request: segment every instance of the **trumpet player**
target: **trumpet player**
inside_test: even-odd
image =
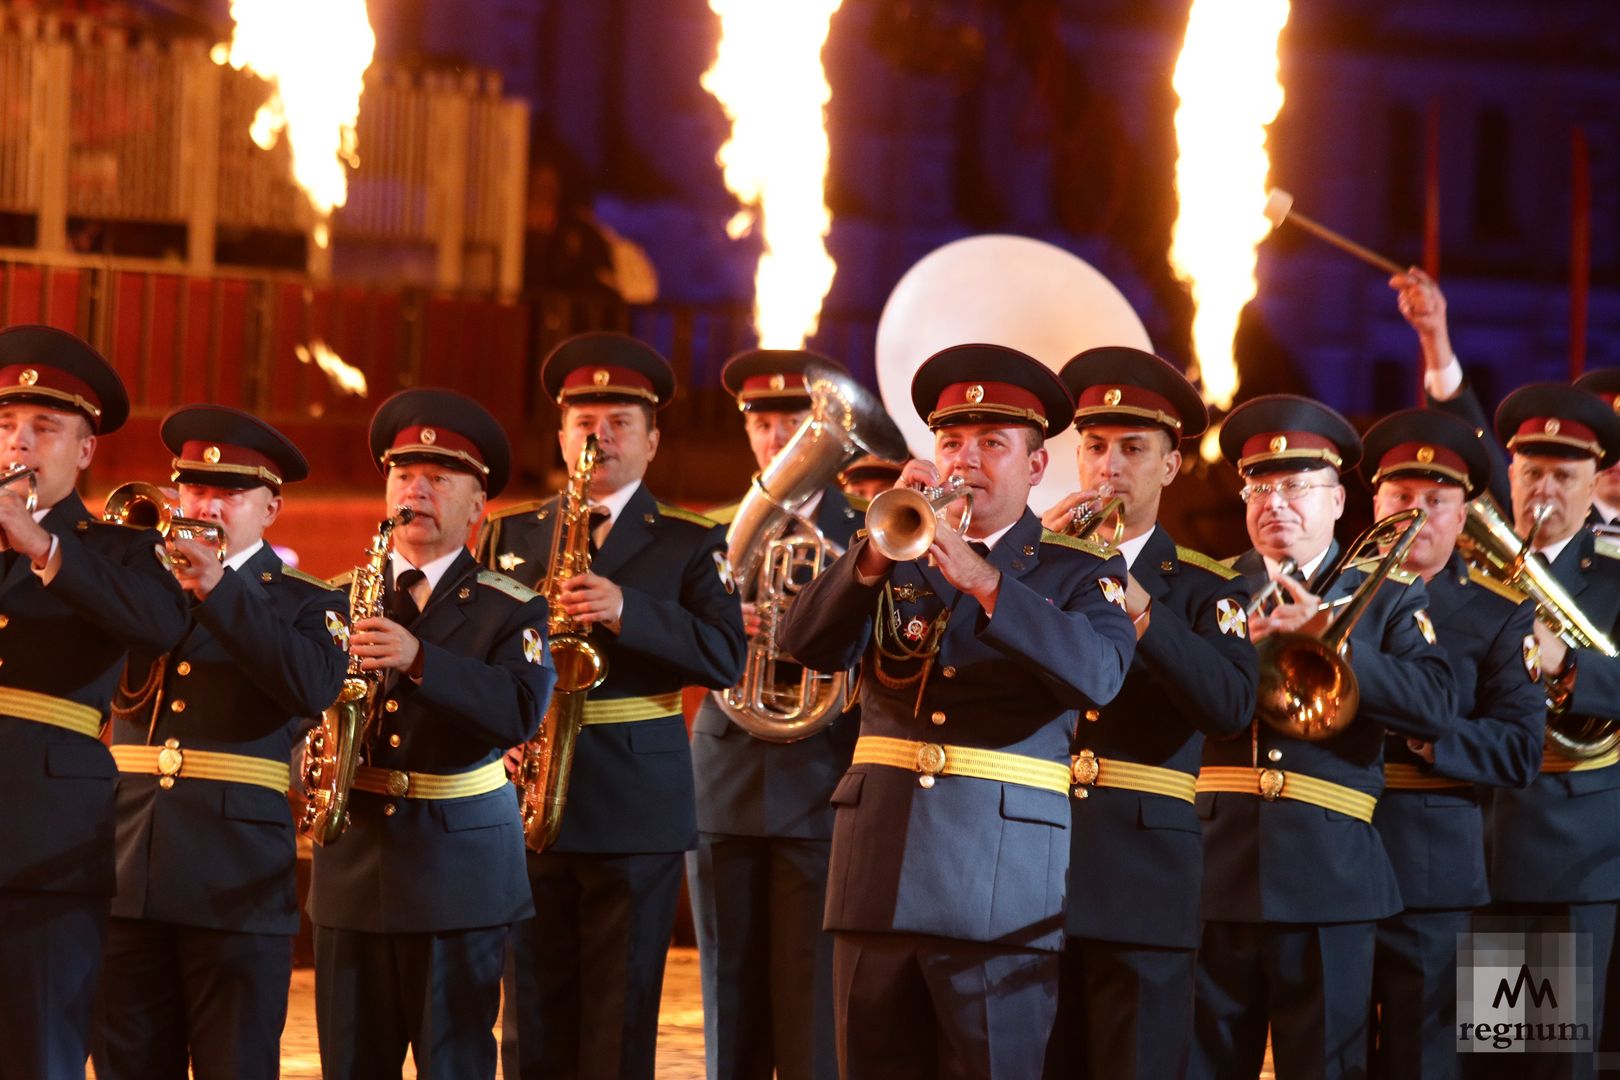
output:
[[[348,799],[349,826],[339,837],[316,848],[308,912],[315,929],[316,1007],[323,1075],[330,1080],[397,1075],[409,1045],[420,1077],[494,1078],[496,1069],[495,1025],[510,925],[533,911],[523,864],[523,834],[514,793],[502,765],[504,750],[534,735],[556,679],[548,660],[545,601],[512,580],[480,569],[466,545],[489,496],[499,495],[509,475],[509,444],[498,422],[476,402],[450,390],[416,389],[396,393],[379,407],[368,430],[371,456],[383,475],[394,546],[384,569],[386,614],[356,620],[348,644],[365,672],[382,672],[376,710],[367,720],[364,755]]]
[[[1466,503],[1487,489],[1492,462],[1483,438],[1460,420],[1431,410],[1408,410],[1386,417],[1367,431],[1360,472],[1374,492],[1375,517],[1383,518],[1419,505],[1429,515],[1404,564],[1427,584],[1430,616],[1457,682],[1458,720],[1451,732],[1431,742],[1388,736],[1384,752],[1385,789],[1372,819],[1394,867],[1404,910],[1378,923],[1373,982],[1377,1028],[1371,1074],[1380,1077],[1444,1078],[1461,1075],[1456,1023],[1457,938],[1469,929],[1472,909],[1488,903],[1482,816],[1476,787],[1524,788],[1534,777],[1540,764],[1544,706],[1535,659],[1534,607],[1486,575],[1473,572],[1455,546],[1466,518]]]
[[[711,694],[705,697],[693,720],[692,752],[697,794],[698,846],[687,855],[687,873],[699,946],[705,1019],[705,1050],[709,1080],[837,1078],[832,1022],[832,939],[821,927],[832,826],[831,793],[850,763],[857,720],[831,705],[830,723],[792,743],[767,741],[733,723]],[[721,371],[721,383],[737,401],[756,467],[762,471],[781,453],[810,414],[811,401],[803,369],[811,362],[842,371],[841,365],[818,354],[797,350],[753,350],[731,357]],[[861,521],[840,490],[830,487],[811,495],[798,512],[805,522],[788,528],[846,547]],[[760,616],[747,601],[741,610],[751,638],[761,633]],[[730,524],[737,505],[710,514]]]
[[[1344,417],[1318,402],[1289,395],[1269,395],[1248,401],[1228,415],[1219,438],[1223,454],[1241,473],[1248,531],[1254,548],[1232,561],[1256,591],[1270,578],[1279,582],[1281,604],[1249,618],[1250,637],[1262,646],[1259,708],[1286,702],[1286,687],[1268,692],[1267,638],[1290,632],[1321,633],[1323,603],[1354,596],[1368,602],[1351,633],[1349,671],[1359,685],[1359,708],[1348,718],[1304,716],[1297,725],[1251,722],[1246,737],[1205,740],[1196,803],[1204,827],[1203,930],[1197,968],[1192,1077],[1252,1077],[1260,1069],[1269,1027],[1278,1080],[1299,1076],[1346,1077],[1365,1073],[1376,923],[1402,907],[1391,862],[1371,821],[1383,785],[1384,732],[1435,742],[1455,727],[1456,690],[1429,617],[1425,587],[1417,577],[1385,564],[1369,572],[1364,561],[1332,575],[1341,554],[1332,532],[1345,504],[1340,472],[1355,468],[1362,443]],[[1279,573],[1285,558],[1299,566],[1308,584]]]
[[[995,345],[963,345],[944,350],[922,363],[911,384],[913,404],[935,434],[935,462],[908,461],[896,487],[934,486],[951,477],[972,497],[962,534],[945,521],[933,529],[927,550],[938,565],[891,559],[868,534],[802,592],[788,614],[783,644],[793,657],[825,671],[862,661],[861,724],[851,767],[833,792],[835,815],[825,925],[834,932],[835,1020],[842,1077],[1031,1077],[1039,1075],[1055,1010],[1069,850],[1070,739],[1079,714],[1105,705],[1119,691],[1136,644],[1125,607],[1125,560],[1085,541],[1044,532],[1026,503],[1047,465],[1046,437],[1068,426],[1075,402],[1054,374],[1030,356]],[[874,501],[868,529],[896,542],[909,510],[885,524],[878,511],[888,493]],[[885,550],[898,554],[930,537],[924,533]]]
[[[1078,868],[1106,852],[1107,873],[1075,874],[1067,911],[1058,1010],[1045,1064],[1047,1077],[1174,1078],[1186,1072],[1191,1039],[1202,851],[1193,793],[1203,741],[1246,731],[1254,710],[1257,667],[1245,623],[1248,589],[1238,572],[1177,543],[1157,521],[1161,496],[1180,472],[1182,440],[1195,440],[1207,427],[1207,411],[1197,391],[1178,371],[1151,353],[1116,346],[1089,350],[1068,361],[1059,376],[1077,399],[1079,494],[1067,497],[1045,515],[1042,524],[1058,533],[1106,487],[1119,501],[1118,550],[1126,561],[1125,606],[1140,632],[1136,652],[1120,694],[1103,707],[1085,710],[1075,735],[1070,866]],[[1104,520],[1095,535],[1112,540],[1116,525]]]
[[[536,915],[515,930],[503,1025],[503,1064],[507,1077],[653,1077],[659,998],[686,852],[697,845],[691,752],[680,706],[682,686],[728,687],[740,678],[745,642],[739,606],[715,570],[724,532],[706,517],[655,500],[643,481],[660,443],[654,412],[673,398],[676,379],[667,361],[650,347],[622,334],[578,336],[559,345],[542,365],[541,383],[563,411],[559,440],[565,460],[577,463],[589,436],[596,436],[597,457],[587,490],[596,512],[590,569],[557,585],[568,614],[587,628],[606,661],[606,680],[585,699],[560,834],[543,852],[528,854],[528,878]],[[479,559],[524,583],[539,586],[546,580],[558,500],[552,499],[492,515],[478,541]]]
[[[175,411],[161,425],[161,438],[172,454],[180,514],[218,529],[225,548],[170,535],[171,569],[189,600],[190,623],[182,643],[159,657],[132,655],[113,709],[112,753],[120,772],[117,795],[118,882],[91,1042],[97,1076],[111,1080],[184,1080],[190,1068],[198,1078],[276,1078],[298,918],[295,890],[295,841],[286,795],[292,746],[341,689],[348,633],[346,599],[323,581],[286,566],[262,536],[282,510],[282,486],[306,478],[309,466],[295,445],[271,426],[235,409],[200,404]]]
[[[868,502],[879,493],[893,486],[903,467],[903,462],[889,461],[874,455],[865,455],[844,468],[838,475],[838,480],[846,499]]]
[[[1549,704],[1546,721],[1549,732],[1590,727],[1598,732],[1597,753],[1577,757],[1549,738],[1536,779],[1524,790],[1492,790],[1485,818],[1492,911],[1526,930],[1562,931],[1591,935],[1593,1041],[1612,1044],[1619,1032],[1605,1009],[1615,972],[1614,935],[1620,904],[1620,835],[1613,826],[1620,817],[1620,752],[1601,748],[1604,736],[1620,727],[1620,661],[1593,647],[1573,648],[1538,620],[1534,627],[1537,661]],[[1591,624],[1612,639],[1620,626],[1620,548],[1595,536],[1587,524],[1599,472],[1620,460],[1620,419],[1606,402],[1592,393],[1558,384],[1536,384],[1516,390],[1502,402],[1495,419],[1495,432],[1512,454],[1509,476],[1516,532]],[[1592,1076],[1595,1065],[1588,1054],[1515,1054],[1525,1075]]]
[[[157,532],[103,524],[89,513],[74,488],[102,438],[127,420],[129,400],[117,373],[94,349],[69,333],[42,326],[17,326],[0,331],[0,473],[17,464],[34,472],[0,486],[0,800],[8,826],[0,852],[0,1078],[24,1080],[82,1077],[114,879],[114,792],[116,767],[99,737],[127,650],[162,652],[177,643],[187,625],[183,597],[174,579],[153,556],[162,540]]]

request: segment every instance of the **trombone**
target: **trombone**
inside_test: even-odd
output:
[[[1318,636],[1299,631],[1274,633],[1258,644],[1260,675],[1257,703],[1257,718],[1279,732],[1306,741],[1326,740],[1344,730],[1354,719],[1359,705],[1359,686],[1348,659],[1349,637],[1379,587],[1400,566],[1427,519],[1427,511],[1413,507],[1385,517],[1366,529],[1347,550],[1320,588],[1325,594],[1345,572],[1365,564],[1385,544],[1390,545],[1375,568],[1343,605],[1331,604],[1324,609],[1340,608]]]
[[[0,477],[0,489],[15,483],[27,482],[28,492],[24,499],[25,511],[31,515],[37,508],[37,470],[14,461]]]
[[[156,484],[142,481],[132,481],[119,486],[108,495],[101,518],[107,522],[139,528],[154,528],[164,537],[165,548],[159,558],[170,571],[189,566],[189,559],[172,551],[171,546],[176,540],[190,540],[213,546],[218,560],[223,563],[227,557],[227,540],[222,526],[213,522],[181,516],[179,505],[170,498],[170,494]]]

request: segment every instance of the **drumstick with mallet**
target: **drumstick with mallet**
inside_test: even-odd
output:
[[[1285,221],[1391,275],[1403,275],[1408,269],[1293,209],[1294,197],[1286,191],[1273,188],[1269,195],[1263,213],[1276,229]]]

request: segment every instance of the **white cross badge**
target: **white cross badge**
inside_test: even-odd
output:
[[[1541,675],[1541,652],[1539,642],[1533,633],[1524,637],[1522,645],[1522,658],[1525,671],[1532,682],[1540,681]]]
[[[325,625],[335,645],[342,649],[347,649],[349,641],[349,628],[344,618],[338,611],[326,610],[324,614]]]
[[[545,651],[541,633],[538,629],[530,627],[523,630],[522,635],[522,646],[524,657],[528,662],[538,665],[543,664]]]
[[[513,552],[500,553],[497,559],[497,564],[502,571],[510,571],[526,562],[525,558]]]
[[[1414,618],[1425,640],[1432,645],[1436,644],[1437,640],[1436,632],[1432,622],[1426,610],[1420,609],[1414,613]]]
[[[1217,601],[1216,611],[1218,627],[1221,633],[1242,638],[1247,636],[1247,615],[1243,606],[1230,598],[1222,598]]]
[[[1125,593],[1125,588],[1118,579],[1106,576],[1098,579],[1098,583],[1105,600],[1116,605],[1122,610],[1126,610]]]

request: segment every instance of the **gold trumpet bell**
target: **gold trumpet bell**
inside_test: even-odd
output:
[[[1282,633],[1263,641],[1260,651],[1262,693],[1257,700],[1258,719],[1274,729],[1306,741],[1321,741],[1342,731],[1355,716],[1359,706],[1359,687],[1344,658],[1320,638],[1300,633]]]
[[[190,540],[213,546],[218,560],[224,562],[228,554],[228,546],[223,528],[214,522],[181,516],[177,496],[173,491],[145,481],[133,481],[119,486],[110,493],[105,503],[102,518],[111,523],[144,529],[156,529],[164,538],[166,546],[177,540]],[[162,557],[163,564],[171,569],[189,565],[189,560],[165,550]]]
[[[872,544],[881,554],[895,562],[913,561],[926,553],[933,542],[948,505],[960,499],[968,499],[968,505],[957,531],[965,534],[971,519],[972,505],[966,482],[954,476],[945,485],[925,489],[895,488],[879,493],[868,506],[865,523]]]

